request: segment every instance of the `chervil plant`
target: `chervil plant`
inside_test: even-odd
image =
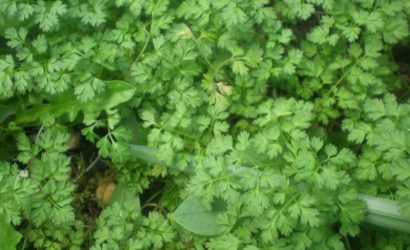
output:
[[[409,30],[410,2],[405,0],[278,0],[78,0],[34,1],[2,0],[0,4],[0,224],[0,249],[189,249],[404,249],[410,247],[410,175]]]

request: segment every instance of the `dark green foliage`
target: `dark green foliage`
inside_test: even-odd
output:
[[[2,0],[0,7],[0,218],[6,227],[13,226],[23,237],[17,248],[54,249],[298,249],[343,249],[356,248],[401,249],[410,246],[409,237],[403,233],[362,226],[367,209],[359,194],[388,198],[397,202],[402,216],[410,217],[410,133],[409,73],[399,69],[404,64],[394,59],[394,45],[408,46],[410,2],[405,0],[283,0],[78,0],[36,1]],[[103,190],[104,199],[98,198],[94,189]],[[78,146],[73,139],[77,132],[82,137]],[[110,202],[103,201],[110,198],[108,187],[115,188]]]

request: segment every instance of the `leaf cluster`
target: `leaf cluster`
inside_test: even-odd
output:
[[[0,222],[15,241],[22,239],[17,248],[54,249],[244,249],[349,249],[352,241],[358,248],[401,249],[409,246],[409,239],[404,233],[364,226],[367,209],[359,194],[388,198],[397,202],[404,217],[410,218],[410,112],[408,74],[394,57],[396,45],[408,43],[410,2],[405,0],[280,0],[78,0],[34,1],[5,0],[0,2]],[[98,180],[108,177],[115,188],[108,206],[94,195]],[[81,134],[80,147],[71,141],[74,133]]]

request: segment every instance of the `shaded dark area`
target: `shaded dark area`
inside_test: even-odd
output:
[[[108,167],[102,159],[98,158],[98,150],[95,145],[80,135],[81,127],[76,127],[71,135],[69,142],[69,150],[67,153],[71,158],[71,162],[73,181],[77,187],[74,193],[75,200],[77,201],[73,203],[75,211],[76,217],[84,223],[85,227],[85,236],[83,246],[89,245],[93,239],[91,237],[87,237],[94,233],[97,219],[103,209],[103,207],[98,200],[96,196],[96,191],[100,182],[100,179],[111,174]]]
[[[395,93],[398,99],[398,101],[402,103],[408,101],[410,96],[410,45],[408,41],[397,45],[392,49],[392,55],[395,61],[399,68],[398,73],[400,77],[403,81],[401,88],[397,89]]]
[[[156,179],[151,181],[149,188],[145,189],[141,195],[140,194],[141,209],[143,214],[146,215],[151,211],[154,209],[157,209],[158,203],[159,205],[164,190],[165,184],[165,178],[158,178]]]

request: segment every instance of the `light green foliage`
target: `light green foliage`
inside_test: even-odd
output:
[[[383,98],[369,99],[364,103],[364,111],[362,115],[356,114],[350,119],[344,121],[343,127],[350,132],[349,136],[349,140],[363,144],[363,152],[359,160],[355,175],[357,179],[375,181],[383,184],[369,186],[363,185],[363,189],[370,193],[374,193],[377,188],[386,189],[387,192],[395,192],[403,214],[410,217],[409,188],[409,180],[410,182],[409,168],[410,164],[408,154],[410,150],[410,143],[408,134],[409,128],[410,106],[407,104],[398,104],[395,97],[390,94],[386,94]]]
[[[279,1],[257,0],[81,0],[34,1],[2,0],[0,7],[0,216],[23,235],[19,248],[53,249],[346,249],[354,236],[358,249],[373,246],[383,249],[409,247],[409,238],[398,232],[384,232],[362,225],[367,206],[357,197],[360,193],[397,200],[403,216],[410,217],[410,112],[408,80],[399,75],[406,70],[394,60],[394,46],[408,42],[410,3],[406,0],[289,0]],[[117,188],[108,205],[95,200],[95,190],[102,186],[98,181],[106,176]],[[80,145],[71,146],[68,131],[81,133]],[[98,155],[89,169],[78,165]]]
[[[101,214],[97,222],[98,229],[94,235],[96,244],[90,248],[94,250],[101,249],[161,249],[166,244],[171,242],[175,237],[175,233],[167,220],[161,215],[155,212],[150,213],[147,217],[141,218],[137,209],[133,201],[127,201],[121,207],[119,202],[114,203]]]
[[[7,223],[19,224],[21,221],[21,209],[15,209],[28,206],[30,203],[29,198],[33,192],[35,185],[31,181],[26,179],[19,176],[19,171],[16,165],[11,165],[11,166],[7,163],[1,163],[1,176],[0,174],[1,182],[1,187],[0,192],[1,196],[0,210],[2,215]]]
[[[20,134],[17,139],[17,145],[19,152],[17,159],[25,166],[20,171],[15,164],[2,163],[1,174],[2,183],[1,188],[1,214],[5,217],[7,222],[17,225],[21,223],[22,218],[30,224],[25,233],[27,238],[34,242],[37,248],[59,249],[70,246],[74,249],[78,249],[82,241],[82,223],[75,220],[74,211],[72,204],[73,198],[74,185],[70,183],[70,159],[63,154],[67,149],[66,144],[69,135],[59,128],[55,127],[40,130],[36,137],[34,142],[24,134]]]

